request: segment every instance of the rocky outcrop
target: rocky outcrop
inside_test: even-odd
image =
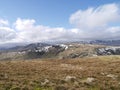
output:
[[[103,48],[97,48],[96,51],[97,55],[120,55],[120,47],[107,47]]]
[[[69,54],[66,58],[75,58],[79,57],[80,58],[89,56],[89,52],[81,52],[79,53],[73,53]]]
[[[31,58],[29,59],[38,58],[49,58],[54,57],[61,52],[65,50],[65,47],[62,47],[58,45],[50,45],[52,46],[47,46],[40,48],[37,47],[31,50],[30,48],[25,54],[25,58],[27,59]]]

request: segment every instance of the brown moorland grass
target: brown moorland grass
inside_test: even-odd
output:
[[[38,59],[34,60],[8,61],[0,61],[0,90],[120,90],[120,60],[119,56],[103,56],[105,57],[100,57],[82,58],[78,59],[54,60],[53,59],[49,60],[42,60]]]

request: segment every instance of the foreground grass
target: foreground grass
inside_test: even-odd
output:
[[[24,60],[18,61],[0,61],[0,90],[120,90],[120,60],[119,56],[105,56],[103,57],[85,58],[81,59],[65,60],[32,60],[26,61],[28,60],[22,61]]]

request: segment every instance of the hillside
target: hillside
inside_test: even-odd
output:
[[[103,55],[120,55],[120,47],[118,46],[108,46],[104,45],[88,44],[72,43],[59,44],[55,44],[39,43],[32,43],[34,44],[30,44],[25,46],[18,46],[11,48],[10,48],[3,50],[0,51],[0,60],[20,60],[33,59],[42,58],[40,59],[44,58],[44,59],[46,58],[51,59],[49,58],[54,59],[52,58],[57,59],[63,59],[78,58],[91,57]]]
[[[43,58],[55,58],[60,59],[73,58],[77,58],[86,57],[93,56],[97,54],[95,50],[97,48],[104,47],[106,46],[99,45],[83,44],[76,43],[64,44],[54,44],[38,43],[33,43],[35,44],[31,44],[24,46],[18,46],[4,50],[3,49],[0,53],[0,60],[13,60],[28,59]]]
[[[120,47],[118,46],[108,46],[104,45],[86,44],[74,43],[56,44],[36,43],[35,43],[24,46],[19,46],[3,50],[1,50],[0,55],[0,90],[119,90],[120,88],[120,55]]]
[[[56,60],[52,59],[48,60],[42,59],[43,60],[36,59],[32,60],[10,61],[0,61],[0,90],[120,90],[120,56],[101,56],[103,57],[86,58],[76,59]]]

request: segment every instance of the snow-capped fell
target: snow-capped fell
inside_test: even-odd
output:
[[[64,44],[60,44],[61,47],[65,48],[66,51],[68,48],[68,46]]]
[[[46,46],[45,48],[44,46],[44,51],[47,52],[49,51],[49,48],[53,47],[51,46]]]

